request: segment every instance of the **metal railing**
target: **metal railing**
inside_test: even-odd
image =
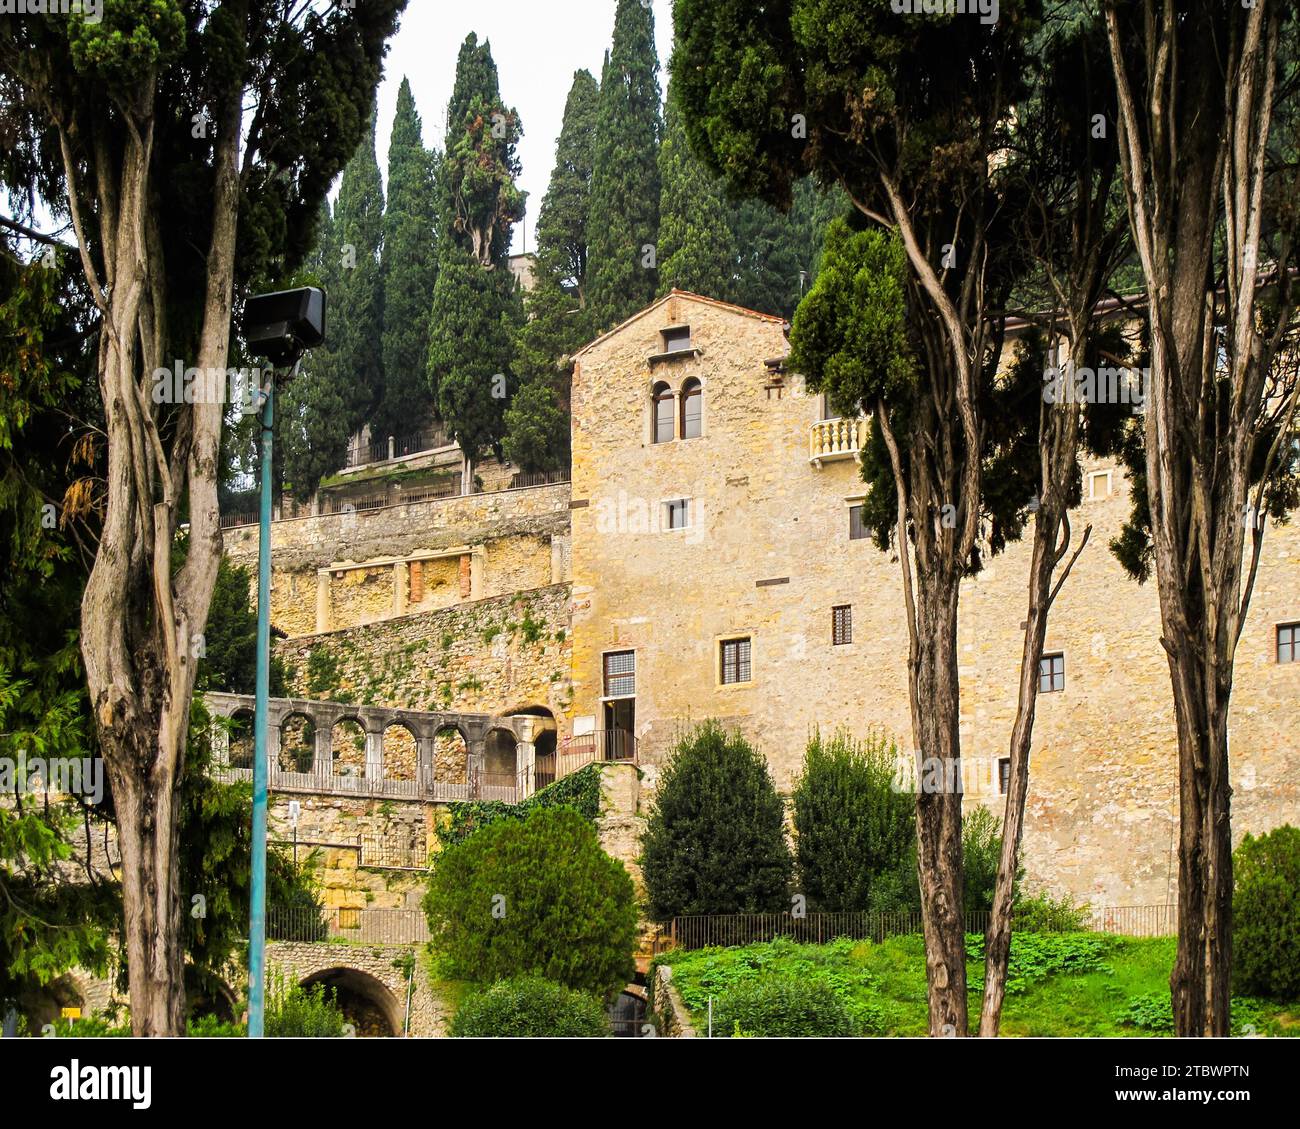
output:
[[[445,448],[454,444],[454,440],[443,427],[434,427],[400,437],[383,437],[348,448],[345,454],[344,467],[351,468],[389,461],[395,459]]]
[[[883,941],[886,937],[921,934],[923,921],[919,912],[887,913],[850,912],[840,913],[810,913],[798,918],[788,913],[681,916],[660,927],[655,950],[674,948],[690,949],[749,945],[785,937],[800,943],[826,943],[836,939]],[[1105,907],[1094,910],[1090,928],[1098,932],[1141,937],[1169,936],[1176,931],[1177,906],[1168,905],[1130,907]],[[965,932],[982,935],[988,928],[991,914],[987,911],[973,911],[966,914]]]
[[[273,761],[268,772],[268,790],[274,791],[367,797],[391,797],[446,802],[461,802],[475,800],[497,800],[509,803],[519,802],[531,795],[524,771],[506,773],[481,772],[463,781],[436,780],[427,769],[418,779],[401,779],[358,772],[354,774],[285,771]],[[238,763],[213,763],[208,770],[212,778],[226,783],[252,781],[251,755],[235,757],[232,750],[232,756]]]
[[[569,737],[563,742],[557,753],[557,776],[563,776],[589,763],[600,761],[622,761],[638,763],[637,742],[634,734],[622,729],[606,729]]]
[[[430,938],[426,919],[422,911],[417,909],[387,909],[364,907],[339,907],[331,908],[270,905],[266,911],[266,937],[268,941],[318,943],[356,942],[369,944],[410,945],[427,943]]]
[[[569,469],[541,472],[517,472],[512,475],[508,489],[520,489],[552,484],[567,483],[572,479]]]
[[[462,471],[447,471],[444,481],[436,485],[422,485],[404,491],[398,483],[386,484],[382,493],[373,493],[360,498],[346,498],[330,495],[321,498],[319,515],[326,516],[342,513],[371,511],[398,505],[420,503],[477,494],[496,493],[547,485],[563,484],[570,481],[570,473],[566,470],[534,475],[514,474],[508,485],[484,490],[471,483],[469,493],[463,495]],[[260,516],[254,512],[221,514],[221,528],[231,528],[256,524]]]

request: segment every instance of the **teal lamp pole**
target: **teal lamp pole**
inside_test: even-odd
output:
[[[271,531],[273,483],[273,432],[277,365],[296,369],[305,350],[323,343],[325,326],[325,293],[317,288],[304,288],[251,297],[245,306],[244,327],[250,353],[268,358],[265,383],[258,393],[260,431],[260,498],[253,780],[249,937],[249,986],[248,1037],[259,1038],[264,1034],[265,1000],[266,868],[268,789],[268,718],[269,706]]]

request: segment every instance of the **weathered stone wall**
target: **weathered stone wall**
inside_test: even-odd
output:
[[[849,507],[865,491],[854,458],[813,461],[810,437],[821,407],[793,375],[777,381],[765,362],[788,351],[779,321],[676,294],[580,354],[573,382],[573,709],[574,732],[605,727],[601,655],[611,651],[636,651],[635,729],[650,778],[683,726],[710,716],[740,728],[764,751],[783,790],[797,773],[811,730],[884,728],[910,754],[906,632],[897,562],[866,539],[849,539]],[[1065,690],[1039,697],[1025,845],[1028,881],[1103,904],[1163,903],[1176,897],[1176,755],[1168,672],[1160,645],[1155,585],[1139,586],[1127,579],[1107,547],[1129,511],[1128,489],[1118,466],[1088,466],[1084,502],[1074,518],[1076,542],[1089,522],[1092,536],[1053,612],[1046,649],[1065,653]],[[1300,664],[1276,664],[1275,625],[1300,619],[1300,530],[1270,527],[1249,620],[1239,649],[1233,720],[1234,831],[1238,836],[1300,819],[1300,753],[1289,731],[1300,688]],[[967,797],[1002,812],[996,764],[1006,751],[1016,700],[1029,549],[1021,543],[963,587],[959,632],[963,751],[969,780],[984,779],[985,792]],[[697,438],[651,443],[651,389],[661,380],[677,391],[690,376],[703,381],[703,434]],[[738,636],[751,639],[752,680],[722,686],[718,645]],[[665,327],[688,323],[699,353],[652,364]],[[688,529],[665,529],[663,503],[689,498],[694,512]],[[832,642],[832,608],[852,608],[852,643]]]
[[[480,600],[433,612],[406,616],[367,626],[278,641],[275,650],[292,671],[290,696],[381,705],[418,710],[448,710],[500,714],[540,705],[560,719],[569,705],[569,655],[572,642],[568,627],[569,585],[558,584],[519,593]],[[327,687],[311,680],[309,656],[318,651],[316,667],[329,666],[334,670]]]
[[[349,944],[270,942],[267,946],[267,963],[272,975],[279,971],[295,983],[316,979],[331,983],[339,972],[349,974],[342,979],[365,997],[400,1035],[406,1027],[412,1037],[444,1036],[453,1011],[429,974],[426,961],[417,952],[410,982],[409,1023],[407,1016],[408,975],[402,969],[393,966],[413,951],[408,947]]]
[[[275,627],[290,637],[370,623],[406,614],[545,586],[568,579],[569,485],[561,484],[408,503],[372,510],[282,520],[272,523],[272,618]],[[232,562],[256,572],[258,527],[243,526],[225,531],[225,552]]]

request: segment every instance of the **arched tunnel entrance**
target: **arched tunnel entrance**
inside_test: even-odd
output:
[[[403,1017],[402,1008],[395,996],[379,979],[361,970],[337,967],[312,974],[301,981],[301,986],[307,988],[319,983],[325,986],[327,996],[333,997],[348,1023],[352,1024],[358,1037],[391,1037],[401,1035],[403,1030]]]

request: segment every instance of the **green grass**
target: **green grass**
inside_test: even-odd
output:
[[[1169,975],[1175,952],[1174,938],[1139,939],[1075,932],[1071,934],[1016,934],[1013,945],[1001,1030],[1004,1036],[1168,1036]],[[824,945],[799,945],[784,939],[742,947],[667,952],[657,960],[673,968],[673,981],[698,1026],[704,1026],[709,996],[716,999],[733,986],[768,978],[823,979],[845,1000],[864,1035],[919,1036],[927,1033],[926,986],[923,940],[919,936],[905,936],[878,943],[841,940]],[[1288,1005],[1253,999],[1233,1000],[1234,1032],[1281,1036],[1300,1036],[1300,1003]],[[967,937],[971,1021],[977,1027],[983,979],[982,937]]]

